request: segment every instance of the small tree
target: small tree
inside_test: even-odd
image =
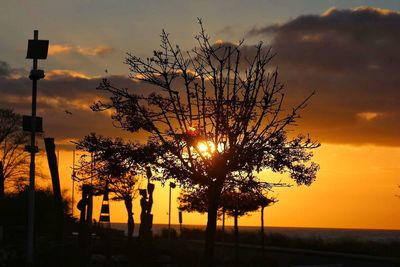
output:
[[[93,154],[93,161],[85,157],[81,158],[79,173],[86,179],[91,178],[95,194],[103,194],[105,189],[114,195],[111,199],[124,201],[125,206],[127,213],[128,219],[127,223],[128,227],[128,239],[131,240],[133,235],[135,225],[133,213],[133,201],[139,194],[140,176],[144,170],[142,162],[144,159],[148,158],[148,154],[143,147],[132,143],[126,143],[118,138],[114,140],[96,135],[92,133],[81,140],[77,144],[77,148]]]
[[[24,147],[27,142],[27,135],[22,130],[22,120],[21,116],[8,109],[0,109],[0,196],[4,195],[5,186],[6,182],[13,183],[14,188],[21,192],[26,184],[29,171],[29,154],[24,151]]]
[[[269,206],[270,206],[278,201],[276,198],[272,198],[262,197],[260,199],[259,197],[258,203],[261,209],[261,226],[260,230],[261,238],[261,244],[263,251],[265,246],[265,242],[264,223],[264,209]]]
[[[224,188],[221,193],[219,208],[219,217],[222,216],[223,224],[223,229],[224,231],[225,219],[225,214],[234,218],[234,238],[236,259],[238,259],[239,229],[238,222],[238,218],[252,212],[256,211],[261,207],[262,213],[266,205],[269,205],[276,202],[275,198],[268,198],[258,189],[261,187],[249,184],[248,184],[245,186]],[[188,191],[182,191],[178,198],[180,210],[188,212],[196,212],[203,213],[207,212],[208,205],[207,200],[206,191],[198,188],[193,188]]]
[[[234,219],[234,232],[235,254],[235,258],[237,262],[239,258],[239,234],[238,217],[245,215],[250,212],[258,210],[259,206],[259,199],[262,195],[257,192],[247,191],[243,192],[238,190],[234,191],[227,192],[221,196],[221,201],[223,208],[226,212],[228,216],[232,216]]]
[[[217,213],[223,188],[232,181],[244,179],[255,181],[259,179],[254,173],[267,169],[280,173],[288,172],[297,184],[311,185],[316,176],[318,165],[314,163],[309,163],[312,157],[310,150],[320,145],[307,137],[300,135],[292,139],[287,136],[287,128],[299,118],[298,112],[305,107],[308,97],[288,112],[283,111],[283,86],[278,82],[278,71],[267,72],[272,55],[260,44],[251,49],[251,55],[243,55],[247,50],[241,43],[237,45],[227,44],[212,44],[200,21],[201,32],[195,37],[197,45],[192,51],[184,52],[177,46],[172,44],[167,33],[163,31],[161,35],[161,49],[154,52],[152,57],[142,59],[132,54],[128,54],[126,61],[131,71],[131,78],[151,87],[144,90],[133,91],[126,88],[118,88],[105,79],[97,89],[110,93],[110,101],[97,103],[92,107],[96,111],[113,110],[112,118],[119,126],[128,131],[141,134],[146,131],[149,135],[149,142],[157,147],[158,159],[154,165],[163,169],[164,177],[175,179],[184,189],[200,185],[206,192],[208,217],[207,222],[205,246],[205,255],[206,265],[212,265]]]
[[[28,191],[27,188],[25,190],[9,193],[2,199],[0,199],[0,209],[2,213],[2,218],[4,221],[4,225],[9,226],[11,232],[15,226],[27,224],[26,215],[28,211]],[[39,188],[35,190],[37,205],[35,221],[37,226],[36,230],[39,232],[52,233],[56,232],[60,228],[59,222],[54,215],[56,209],[54,197],[52,190],[49,188]],[[64,222],[71,222],[73,221],[69,213],[68,207],[70,203],[68,199],[62,199],[62,210]],[[9,237],[13,237],[15,243],[15,236],[10,233]],[[18,231],[20,235],[20,230],[18,230]]]

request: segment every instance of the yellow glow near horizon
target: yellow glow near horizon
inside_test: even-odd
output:
[[[270,195],[277,197],[279,201],[265,210],[265,222],[267,226],[346,228],[395,229],[400,229],[400,221],[397,216],[400,212],[400,198],[396,197],[400,192],[399,186],[400,180],[398,175],[400,168],[397,162],[400,157],[400,147],[359,146],[347,145],[324,144],[316,150],[314,160],[321,165],[316,181],[309,187],[305,186],[285,188],[274,188]],[[168,187],[163,187],[159,182],[155,182],[153,211],[155,224],[163,224],[168,222]],[[71,179],[72,151],[60,151],[60,161],[59,168],[61,184],[64,197],[71,199]],[[111,222],[127,222],[127,216],[123,201],[110,201]],[[183,213],[184,225],[193,224],[201,225],[206,224],[207,214],[189,213]],[[257,226],[260,222],[260,212],[255,212],[247,216],[239,217],[239,226]],[[285,176],[266,171],[259,174],[263,181],[279,182],[281,178],[285,182],[292,181]],[[172,191],[172,224],[178,224],[177,198],[180,190],[177,188]],[[133,207],[135,223],[140,223],[140,197],[134,200]],[[94,201],[93,218],[99,220],[101,197],[95,197]],[[77,184],[75,184],[75,217],[79,217],[76,205],[80,198]],[[48,172],[47,162],[44,157],[40,157],[40,163],[42,172]],[[49,177],[43,184],[52,185]],[[228,217],[227,225],[233,224],[233,220]],[[147,184],[145,181],[141,187],[145,188]],[[206,144],[200,146],[208,149]]]

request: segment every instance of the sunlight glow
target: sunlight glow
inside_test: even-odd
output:
[[[199,152],[200,152],[202,156],[209,158],[217,151],[221,153],[224,151],[224,144],[220,143],[219,143],[217,147],[216,147],[214,143],[210,141],[201,141],[197,143],[196,147],[198,151]]]
[[[205,142],[207,141],[200,141],[202,142],[198,142],[196,148],[197,146],[198,151],[202,154],[202,156],[210,158],[215,151],[215,147],[214,143],[210,142],[211,141]]]

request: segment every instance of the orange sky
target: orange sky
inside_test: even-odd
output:
[[[306,187],[276,188],[271,194],[277,196],[279,202],[268,208],[265,214],[266,226],[319,227],[348,228],[391,229],[400,229],[400,199],[394,195],[400,194],[397,184],[400,184],[398,175],[400,168],[397,162],[400,157],[400,148],[394,147],[362,146],[324,144],[315,152],[315,161],[319,163],[321,167],[316,180],[310,187]],[[155,190],[153,211],[154,215],[154,223],[168,223],[168,188],[163,188],[158,183]],[[72,152],[60,150],[60,172],[62,189],[66,189],[66,196],[71,197],[71,178]],[[123,202],[111,201],[111,222],[125,222],[127,217]],[[205,215],[184,213],[184,224],[205,224],[207,219]],[[258,225],[260,218],[259,212],[240,218],[240,225]],[[178,223],[176,204],[177,190],[173,190],[172,213],[172,223]],[[134,214],[136,223],[140,221],[140,210],[139,197],[134,201]],[[94,218],[98,219],[99,215],[101,198],[97,197],[94,206]],[[261,177],[273,177],[271,181],[276,181],[282,177],[264,172]],[[47,170],[48,166],[41,162],[43,170]],[[228,220],[227,224],[232,224],[233,220]],[[75,217],[79,211],[75,209]]]
[[[89,106],[102,97],[96,88],[106,75],[115,85],[133,90],[147,90],[146,84],[128,79],[129,67],[123,63],[127,52],[146,58],[159,48],[159,33],[163,28],[171,33],[171,37],[183,50],[192,48],[197,43],[193,38],[199,29],[195,18],[202,17],[213,42],[236,43],[245,37],[244,53],[250,53],[259,40],[277,53],[270,68],[279,67],[281,82],[285,83],[287,106],[293,106],[315,89],[317,93],[311,100],[296,129],[322,142],[322,146],[315,151],[314,161],[321,166],[317,179],[310,187],[277,188],[273,193],[280,201],[266,210],[266,225],[278,226],[400,229],[400,198],[394,195],[400,195],[400,163],[400,100],[399,79],[400,59],[399,48],[400,2],[389,0],[371,2],[367,1],[299,1],[295,0],[237,1],[228,7],[224,1],[188,1],[183,5],[178,1],[143,1],[131,0],[119,5],[111,1],[100,0],[94,5],[75,0],[61,2],[46,0],[32,5],[25,1],[21,2],[5,0],[0,9],[0,36],[8,36],[0,44],[0,108],[9,108],[20,114],[29,114],[31,105],[31,82],[28,77],[32,62],[25,59],[27,40],[31,38],[33,29],[40,29],[40,39],[49,39],[51,46],[48,60],[39,62],[39,68],[44,68],[47,77],[39,82],[38,97],[38,115],[43,117],[45,134],[60,143],[60,170],[62,187],[70,197],[72,152],[61,149],[72,146],[68,140],[77,140],[92,132],[106,136],[132,137],[129,133],[114,129],[108,113],[93,113]],[[167,223],[168,190],[156,184],[154,208],[154,223]],[[126,214],[122,202],[111,202],[111,221],[126,222]],[[184,224],[206,224],[206,215],[184,214]],[[239,219],[241,225],[259,225],[259,213]],[[179,195],[177,188],[173,193],[173,224],[178,222],[175,198]],[[134,201],[135,221],[140,219],[139,198]],[[99,218],[100,198],[95,202],[94,218]],[[42,170],[49,169],[42,159]]]

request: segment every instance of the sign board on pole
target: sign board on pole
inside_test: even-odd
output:
[[[32,132],[32,123],[31,116],[23,115],[23,131]],[[36,127],[35,131],[41,133],[43,133],[43,122],[42,117],[36,117]]]
[[[49,42],[48,40],[28,40],[28,46],[26,59],[45,59],[47,58]]]

